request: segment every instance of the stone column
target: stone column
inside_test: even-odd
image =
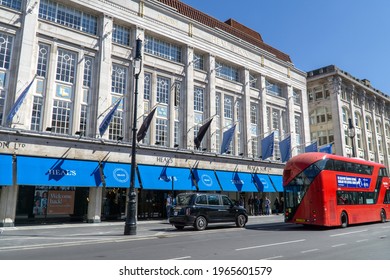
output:
[[[13,227],[15,222],[18,191],[19,186],[16,183],[17,174],[16,165],[16,158],[14,154],[12,165],[12,169],[13,185],[9,187],[2,187],[0,195],[0,227]]]
[[[339,155],[346,156],[344,146],[345,148],[345,135],[343,123],[340,115],[342,111],[342,108],[340,100],[341,87],[342,79],[337,76],[333,76],[328,79],[329,83],[332,90],[330,96],[331,100],[332,114],[334,125],[335,123],[334,130],[335,128],[334,134],[336,154]]]
[[[87,222],[90,223],[97,223],[101,222],[102,201],[103,189],[104,188],[98,187],[91,187],[89,190],[89,198],[88,196],[89,201],[88,205]]]

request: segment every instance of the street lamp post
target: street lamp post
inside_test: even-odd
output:
[[[348,136],[351,140],[352,152],[352,157],[355,157],[355,152],[354,141],[355,133],[355,129],[353,125],[352,120],[350,117],[348,120],[349,124],[348,129]]]
[[[124,235],[136,235],[136,227],[137,229],[136,220],[136,204],[135,181],[136,153],[137,124],[137,110],[138,88],[138,81],[142,66],[142,56],[141,52],[142,44],[142,40],[137,38],[136,43],[136,51],[135,56],[133,62],[134,76],[135,80],[134,101],[134,112],[132,134],[132,150],[131,163],[130,182],[130,186],[128,198],[127,212],[125,226],[124,231]]]

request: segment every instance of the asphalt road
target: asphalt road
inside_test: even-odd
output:
[[[124,225],[122,222],[94,224],[62,225],[52,225],[10,228],[4,228],[0,236],[0,260],[238,260],[390,260],[390,222],[358,225],[343,229],[339,228],[326,229],[308,228],[298,225],[284,224],[282,216],[270,216],[266,217],[250,217],[250,221],[245,228],[236,228],[233,224],[213,225],[204,231],[199,232],[189,227],[179,231],[163,221],[144,222],[137,224],[137,236],[123,236]]]

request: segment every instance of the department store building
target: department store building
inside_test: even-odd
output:
[[[284,165],[280,158],[279,142],[291,135],[291,154],[298,154],[310,139],[306,84],[306,73],[296,69],[288,55],[266,44],[259,33],[231,19],[222,22],[177,0],[112,1],[98,0],[53,1],[0,0],[0,226],[12,226],[16,224],[62,221],[99,222],[105,219],[122,219],[126,212],[128,192],[130,184],[132,128],[135,98],[137,98],[137,129],[152,110],[156,109],[146,136],[136,146],[136,161],[137,219],[164,217],[164,199],[168,192],[202,191],[227,193],[232,199],[247,201],[250,195],[277,197],[282,195],[282,173]],[[137,80],[139,94],[134,94],[136,82],[133,64],[137,39],[142,40],[142,67]],[[274,147],[271,157],[262,158],[262,140],[274,132]],[[221,153],[224,132],[233,130],[233,136],[228,149]],[[200,128],[212,120],[198,148],[194,141]],[[109,113],[114,114],[106,130],[98,130]]]

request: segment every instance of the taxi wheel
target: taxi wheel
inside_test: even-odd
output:
[[[246,217],[243,215],[241,214],[237,216],[236,221],[236,226],[241,228],[245,226],[246,222]]]
[[[207,222],[206,218],[202,216],[198,216],[195,221],[194,225],[195,229],[200,231],[205,229],[207,226]]]

